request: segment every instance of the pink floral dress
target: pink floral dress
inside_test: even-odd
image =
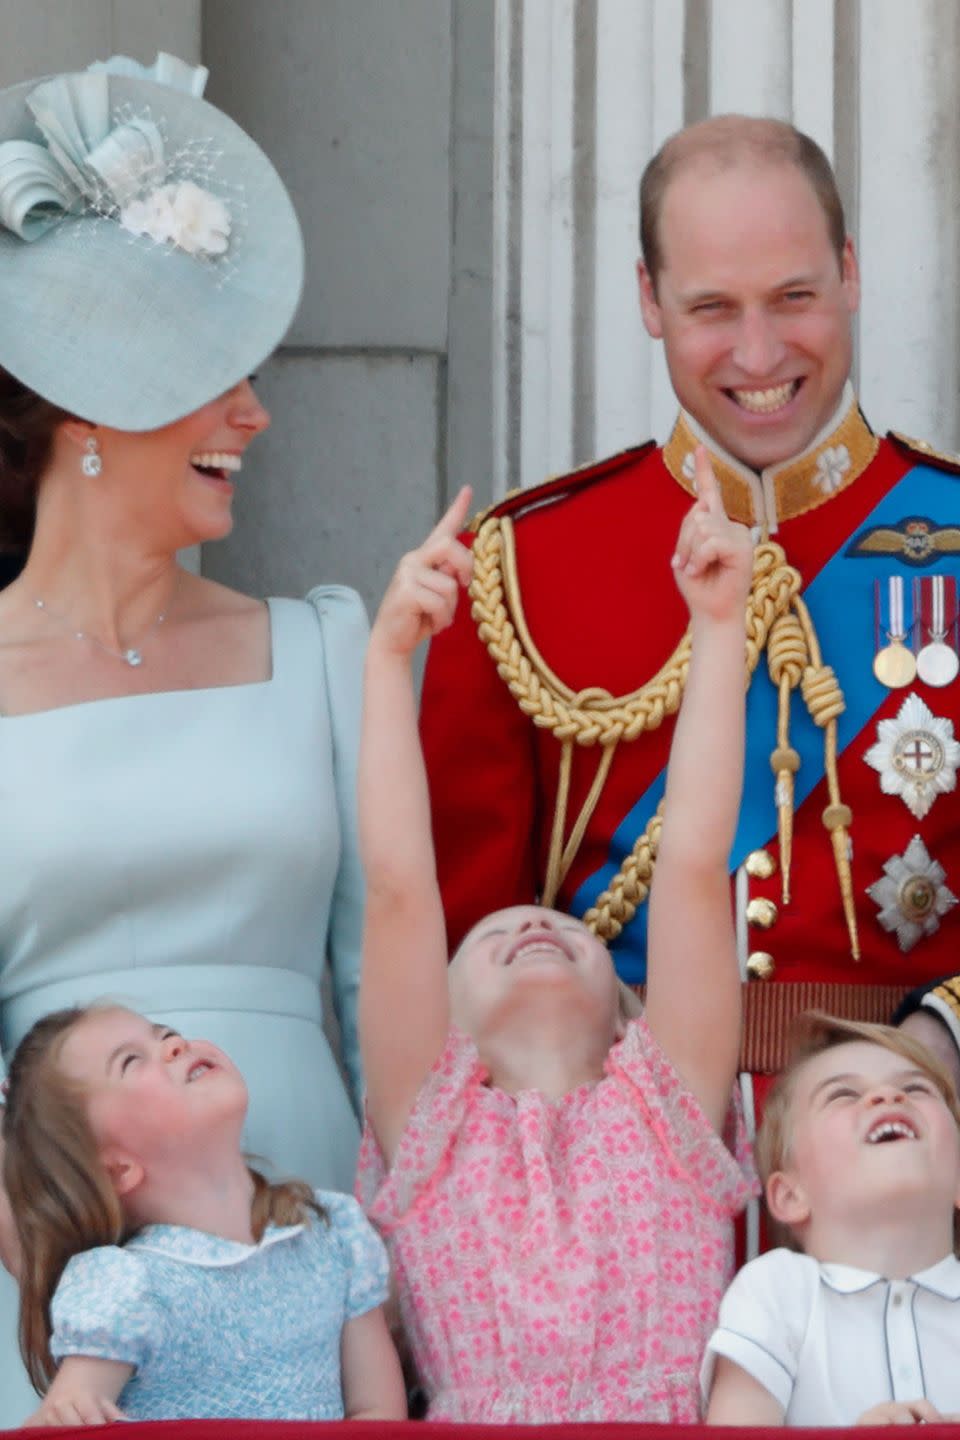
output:
[[[553,1101],[533,1090],[514,1095],[489,1087],[473,1041],[455,1029],[418,1097],[388,1174],[369,1126],[362,1147],[357,1191],[390,1246],[406,1330],[430,1401],[429,1419],[469,1422],[657,1421],[690,1422],[699,1419],[698,1369],[733,1267],[733,1219],[755,1190],[752,1163],[739,1125],[732,1149],[717,1135],[640,1018],[608,1055],[605,1078]]]

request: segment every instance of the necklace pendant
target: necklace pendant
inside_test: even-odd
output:
[[[142,654],[137,648],[128,648],[123,654],[124,661],[131,667],[139,667],[142,663]]]

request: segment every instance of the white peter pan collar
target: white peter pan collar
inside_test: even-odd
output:
[[[304,1224],[284,1227],[268,1226],[258,1244],[246,1244],[187,1227],[162,1224],[153,1224],[145,1227],[129,1240],[124,1248],[129,1251],[159,1255],[178,1262],[212,1268],[240,1265],[273,1245],[293,1238],[304,1231]]]
[[[960,1299],[960,1261],[951,1253],[935,1264],[907,1278],[902,1284],[912,1284],[952,1301]],[[877,1284],[898,1283],[888,1281],[887,1277],[851,1266],[834,1263],[820,1263],[819,1268],[822,1281],[830,1288],[842,1294],[857,1293]]]

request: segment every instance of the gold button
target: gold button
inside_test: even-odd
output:
[[[748,923],[762,929],[769,929],[775,924],[778,918],[778,908],[774,901],[764,897],[756,897],[748,902],[746,909],[746,916]]]
[[[769,879],[777,872],[777,862],[768,850],[758,849],[749,854],[744,863],[747,874],[753,878],[762,879]]]
[[[750,954],[747,961],[747,971],[750,979],[765,980],[771,978],[775,971],[775,963],[773,957],[768,952],[756,951]]]

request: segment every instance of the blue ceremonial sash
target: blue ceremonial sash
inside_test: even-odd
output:
[[[838,720],[838,753],[842,753],[877,711],[889,691],[876,680],[871,666],[876,652],[874,619],[873,580],[897,574],[909,577],[920,572],[900,554],[850,554],[852,540],[873,526],[896,526],[907,516],[923,516],[939,526],[960,523],[960,480],[954,474],[918,465],[907,472],[843,542],[802,593],[821,641],[824,663],[834,667],[847,707]],[[764,653],[756,668],[748,695],[744,794],[731,856],[731,869],[737,868],[751,851],[768,844],[778,831],[774,795],[775,778],[768,762],[777,734],[778,692],[770,680]],[[581,885],[571,900],[570,912],[581,917],[610,885],[663,796],[667,775],[664,768],[626,815],[612,836],[608,862]],[[801,766],[795,777],[795,806],[797,810],[824,776],[823,732],[814,724],[797,692],[791,706],[790,742],[800,756]],[[619,975],[628,983],[642,983],[646,972],[646,904],[611,945]],[[940,573],[958,573],[959,557],[943,555],[935,568]]]

